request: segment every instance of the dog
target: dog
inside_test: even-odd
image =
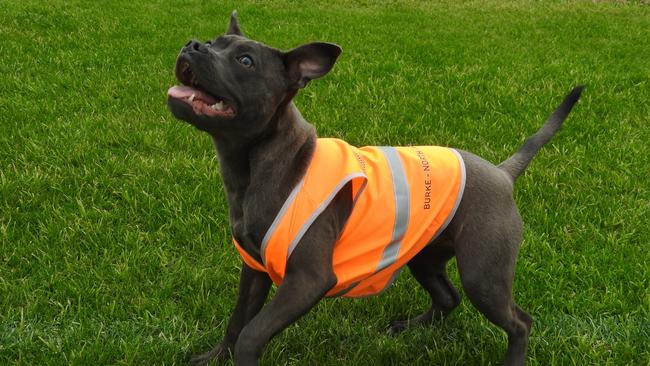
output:
[[[332,69],[342,50],[335,44],[319,42],[310,43],[285,52],[246,38],[233,11],[226,33],[208,42],[188,41],[177,58],[175,74],[182,85],[169,88],[167,103],[172,115],[210,134],[216,148],[228,202],[232,237],[244,261],[241,269],[238,298],[223,340],[210,351],[192,358],[190,364],[200,365],[234,356],[235,365],[257,365],[265,345],[276,335],[314,307],[323,297],[347,294],[332,291],[341,282],[342,272],[334,268],[335,248],[348,232],[348,221],[357,220],[363,225],[363,217],[357,217],[355,205],[363,189],[352,177],[312,211],[298,236],[271,233],[271,228],[284,225],[280,214],[295,197],[307,174],[318,174],[326,181],[336,166],[321,163],[327,172],[309,173],[321,145],[330,140],[317,138],[314,128],[302,116],[292,101],[297,92],[311,81],[324,76]],[[455,255],[462,285],[469,300],[491,322],[504,330],[509,338],[504,365],[524,365],[532,318],[513,301],[512,287],[516,261],[522,237],[523,223],[513,198],[514,182],[524,171],[533,157],[556,133],[579,98],[584,86],[572,90],[539,130],[525,141],[516,153],[497,166],[469,152],[454,149],[456,156],[446,155],[455,180],[448,190],[452,197],[443,205],[445,222],[417,237],[418,247],[401,263],[393,262],[393,273],[405,265],[431,298],[431,307],[415,319],[391,322],[390,331],[395,334],[415,324],[427,324],[450,313],[460,302],[460,296],[446,275],[446,262]],[[329,152],[326,158],[335,160],[351,151],[359,164],[347,163],[359,177],[367,162],[356,153],[361,149],[345,147],[346,153]],[[391,281],[380,266],[371,275],[375,287],[387,286]],[[416,151],[405,148],[391,161],[401,164],[405,153],[419,156],[422,171],[429,162]],[[401,206],[384,202],[388,212],[414,210],[406,199]],[[273,281],[278,283],[277,291],[269,303],[265,302]],[[273,264],[266,250],[272,246],[281,259]],[[375,293],[382,289],[373,287],[359,295]],[[393,245],[407,235],[402,232],[389,245]],[[351,291],[365,280],[359,280],[344,291]],[[391,230],[395,234],[399,225],[384,224]],[[375,223],[379,212],[365,218]],[[378,157],[389,150],[374,150]],[[396,174],[392,166],[387,174]],[[400,250],[392,246],[393,255]],[[398,195],[398,184],[392,189]]]

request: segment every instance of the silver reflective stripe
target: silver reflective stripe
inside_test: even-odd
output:
[[[281,220],[290,206],[293,202],[296,196],[304,184],[305,177],[303,177],[299,183],[295,186],[279,211],[274,220],[265,234],[263,238],[262,243],[260,250],[261,260],[266,268],[265,253],[266,249],[271,236],[275,231]]]
[[[410,212],[410,190],[408,182],[402,162],[398,152],[394,147],[379,147],[386,158],[391,172],[393,186],[395,207],[395,218],[392,237],[390,242],[385,248],[380,261],[376,270],[378,272],[393,264],[397,259],[402,240],[408,227]]]
[[[446,228],[453,218],[454,217],[460,203],[463,195],[466,182],[466,171],[464,161],[462,157],[458,151],[454,149],[449,149],[457,156],[460,167],[461,180],[459,185],[458,194],[456,198],[454,206],[452,210],[447,217],[444,223],[438,229],[435,234],[429,242],[430,243],[434,241]]]
[[[365,175],[361,173],[354,173],[347,176],[340,181],[330,193],[329,195],[321,204],[308,218],[299,230],[289,246],[287,253],[287,260],[301,239],[316,219],[327,207],[344,185],[351,181],[352,179],[360,177],[365,177]],[[365,183],[359,190],[353,200],[353,206],[365,187]]]
[[[390,169],[393,186],[395,209],[395,215],[392,238],[388,245],[384,249],[380,261],[373,275],[393,264],[397,259],[402,240],[408,227],[410,212],[410,189],[403,165],[399,154],[395,148],[382,146],[378,147],[387,160]],[[347,288],[332,296],[333,297],[342,296],[354,289],[361,281],[352,284]],[[399,269],[391,278],[384,290],[390,285],[397,276]]]
[[[460,203],[463,195],[466,182],[466,170],[463,158],[457,150],[451,149],[457,157],[459,161],[460,167],[461,180],[459,185],[458,194],[453,208],[451,212],[444,223],[439,230],[439,232],[442,232],[453,218],[454,217]]]

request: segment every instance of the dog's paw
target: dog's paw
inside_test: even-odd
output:
[[[444,319],[449,313],[435,309],[430,309],[430,310],[411,319],[403,320],[396,320],[391,322],[389,326],[388,333],[391,335],[396,335],[411,327],[415,326],[426,325],[433,325],[436,321],[440,321]]]
[[[390,322],[388,330],[388,334],[392,336],[398,335],[399,334],[408,328],[410,323],[409,320],[398,320]]]
[[[226,346],[219,344],[214,348],[210,351],[199,355],[192,356],[189,361],[189,364],[193,366],[205,366],[209,364],[214,361],[224,361],[232,357],[231,349]]]

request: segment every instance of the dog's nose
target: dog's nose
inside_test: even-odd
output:
[[[184,52],[206,52],[207,50],[206,45],[196,40],[192,39],[184,46],[183,51]]]

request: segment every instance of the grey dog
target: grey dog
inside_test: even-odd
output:
[[[175,117],[188,122],[211,136],[216,148],[228,202],[232,235],[249,255],[260,262],[260,244],[266,231],[293,188],[305,173],[316,144],[316,130],[302,116],[291,100],[309,81],[323,76],[331,70],[342,49],[335,44],[315,42],[284,52],[244,37],[233,11],[227,33],[205,43],[192,40],[183,47],[177,59],[176,77],[184,85],[181,93],[169,93],[168,106]],[[431,308],[414,319],[391,322],[390,332],[397,333],[414,324],[431,322],[450,313],[460,302],[459,294],[446,275],[446,263],[455,255],[462,285],[472,304],[492,322],[507,332],[508,344],[504,365],[524,365],[532,318],[513,301],[512,288],[516,260],[522,237],[522,220],[513,198],[513,184],[542,146],[554,136],[579,98],[584,87],[575,87],[535,134],[528,138],[516,153],[497,166],[469,152],[459,151],[465,163],[466,174],[465,191],[454,217],[444,231],[407,263],[411,273],[431,297]],[[351,212],[352,198],[350,187],[345,187],[336,196],[304,235],[288,260],[285,278],[270,301],[265,304],[272,282],[267,274],[242,265],[238,298],[223,340],[208,352],[190,359],[192,364],[202,365],[234,356],[236,365],[257,365],[265,345],[276,335],[314,307],[337,281],[332,265],[333,248]]]

